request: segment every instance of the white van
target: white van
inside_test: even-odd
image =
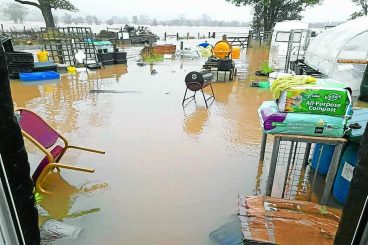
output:
[[[299,42],[302,46],[305,44],[309,34],[308,35],[309,24],[304,22],[298,21],[282,21],[284,22],[279,22],[275,25],[272,38],[269,57],[269,64],[274,70],[279,71],[284,71],[285,69],[286,59],[289,39],[292,30],[295,30],[294,39],[294,43],[297,43],[298,45],[293,45],[291,56],[294,57],[298,56],[303,58],[304,54],[304,47],[299,48]]]

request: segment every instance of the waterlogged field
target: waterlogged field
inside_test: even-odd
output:
[[[258,163],[261,133],[257,112],[258,105],[270,97],[269,91],[250,87],[250,82],[261,79],[251,75],[269,55],[265,49],[250,49],[246,55],[242,52],[242,60],[238,62],[239,70],[237,79],[232,82],[220,82],[213,85],[216,98],[207,110],[201,97],[182,108],[181,103],[185,89],[184,78],[187,73],[200,68],[205,60],[166,60],[157,64],[138,67],[134,59],[129,60],[128,66],[112,66],[93,72],[82,72],[75,75],[65,74],[59,82],[27,83],[12,81],[13,98],[16,105],[34,110],[54,126],[74,144],[105,150],[107,155],[99,155],[71,150],[63,159],[63,163],[95,168],[95,174],[78,173],[66,170],[49,175],[45,188],[54,194],[44,196],[40,204],[40,224],[49,219],[54,219],[82,229],[81,233],[71,240],[56,240],[52,244],[186,244],[213,244],[209,237],[210,232],[227,223],[236,210],[238,194],[264,194],[264,174],[268,167]],[[43,154],[27,144],[33,172]],[[90,90],[109,90],[111,93],[90,93]],[[131,54],[135,50],[126,50]],[[151,76],[153,70],[158,72]]]

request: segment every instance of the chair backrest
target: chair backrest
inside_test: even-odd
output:
[[[18,121],[20,126],[22,130],[28,134],[41,144],[41,145],[47,149],[54,145],[58,139],[59,138],[59,134],[44,121],[43,119],[33,112],[28,110],[22,109],[19,110],[19,117]]]

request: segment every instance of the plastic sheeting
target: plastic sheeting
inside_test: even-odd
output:
[[[345,83],[353,89],[353,96],[359,96],[360,86],[366,65],[362,64],[355,64],[337,63],[338,60],[367,60],[368,56],[368,17],[362,17],[357,19],[347,22],[326,31],[317,36],[310,44],[306,52],[305,59],[305,63],[329,77]]]
[[[337,210],[330,209],[320,205],[303,201],[294,201],[268,197],[258,196],[260,197],[240,197],[239,202],[239,215],[245,244],[259,244],[308,245],[312,244],[325,245],[332,245],[339,224],[341,212]]]

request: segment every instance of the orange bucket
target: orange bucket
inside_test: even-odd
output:
[[[240,47],[233,47],[232,52],[231,50],[231,55],[232,59],[240,59],[240,55],[241,51],[240,52]]]

